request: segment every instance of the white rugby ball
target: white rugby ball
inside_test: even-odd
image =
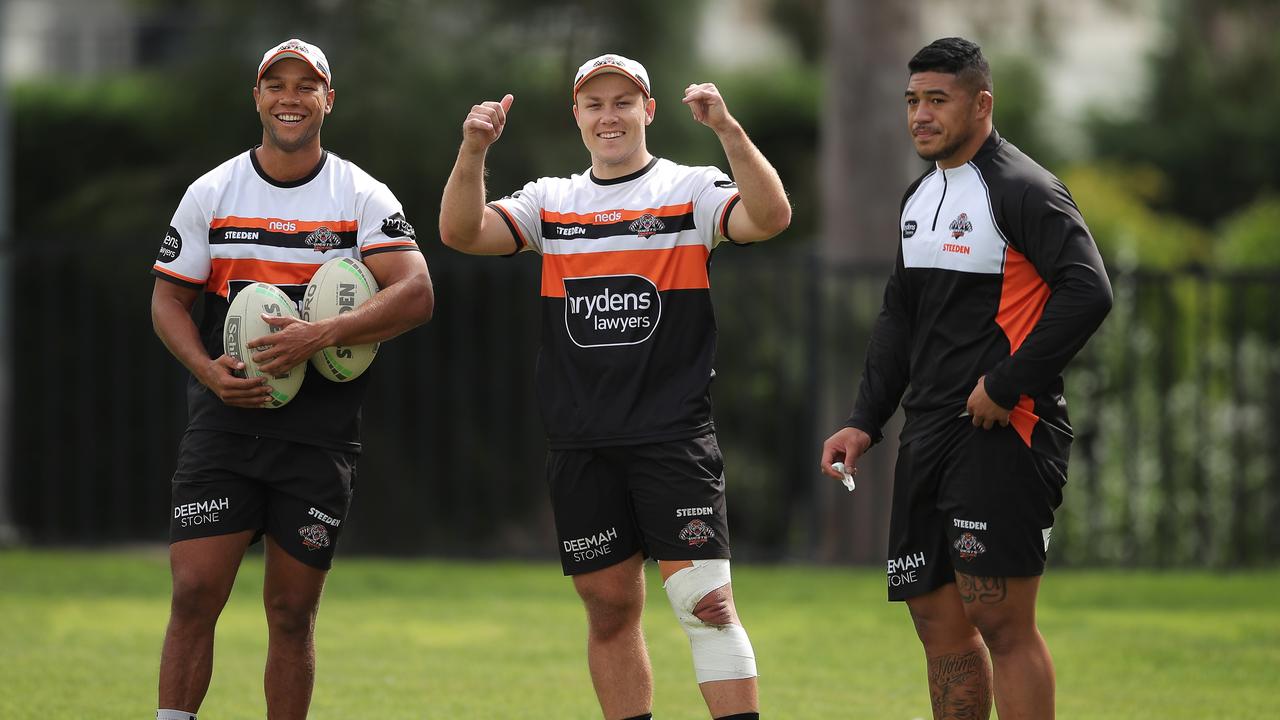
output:
[[[369,300],[379,289],[376,280],[366,266],[358,260],[348,257],[339,257],[328,261],[318,269],[307,287],[303,302],[302,318],[309,322],[324,320],[353,310]],[[346,382],[357,378],[367,370],[377,353],[379,342],[360,345],[327,347],[316,353],[310,359],[311,365],[326,379],[336,382]]]
[[[283,291],[271,284],[257,282],[244,287],[230,303],[224,326],[224,351],[227,355],[244,363],[245,369],[238,374],[244,377],[267,377],[268,384],[272,389],[268,403],[263,407],[278,408],[290,402],[297,393],[305,377],[306,363],[291,368],[283,377],[275,377],[260,371],[251,356],[258,348],[249,348],[246,342],[279,331],[262,319],[262,315],[298,317],[295,304]]]

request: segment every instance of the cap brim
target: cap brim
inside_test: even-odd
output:
[[[309,58],[293,50],[286,49],[278,52],[263,63],[260,68],[257,79],[260,80],[267,70],[278,61],[290,58],[301,60],[309,66],[327,83],[331,83],[330,77],[324,72]]]
[[[616,65],[604,65],[588,72],[573,85],[572,94],[575,99],[581,87],[590,79],[604,73],[620,74],[628,78],[639,87],[646,98],[651,96],[650,92],[646,84],[633,74]]]

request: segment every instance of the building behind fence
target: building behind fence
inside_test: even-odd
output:
[[[1114,275],[1116,302],[1111,317],[1067,372],[1067,395],[1076,436],[1065,499],[1053,536],[1050,560],[1063,565],[1250,566],[1280,559],[1280,443],[1271,434],[1280,424],[1280,276],[1187,271]],[[468,258],[429,245],[426,250],[438,293],[432,323],[383,345],[364,409],[364,447],[345,550],[374,554],[553,558],[554,538],[543,473],[544,447],[532,382],[539,335],[538,266],[531,256],[506,260]],[[15,250],[15,356],[27,359],[16,370],[10,506],[23,537],[31,543],[91,545],[163,541],[167,534],[170,478],[185,421],[184,371],[154,336],[148,320],[150,245],[97,239],[94,255],[85,255],[82,240],[39,238]],[[818,393],[834,393],[850,406],[872,320],[879,311],[883,271],[825,265],[784,244],[716,252],[711,275],[720,336],[713,400],[727,469],[731,523],[736,556],[747,561],[874,561],[882,556],[889,477],[859,475],[859,489],[851,495],[817,473],[820,443],[843,419],[818,417]],[[835,368],[839,387],[820,387],[824,368]]]

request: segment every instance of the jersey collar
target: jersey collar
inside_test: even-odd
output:
[[[329,155],[328,150],[323,150],[321,158],[312,170],[302,178],[290,181],[281,181],[273,178],[264,171],[256,157],[256,149],[262,146],[258,144],[251,148],[249,155],[253,168],[260,178],[271,185],[282,188],[295,188],[306,184],[317,177],[323,168]]]
[[[589,176],[592,181],[599,185],[612,185],[627,182],[643,175],[650,171],[658,161],[658,157],[654,156],[645,166],[638,170],[626,175],[615,178],[607,179],[600,179],[595,175],[593,170],[589,170]]]
[[[972,162],[995,152],[998,147],[1004,142],[996,130],[993,128],[989,136],[970,161]]]

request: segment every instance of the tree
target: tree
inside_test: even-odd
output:
[[[896,257],[900,196],[920,167],[905,133],[902,100],[907,60],[919,48],[919,11],[914,3],[888,3],[875,0],[828,1],[825,12],[828,79],[820,142],[823,207],[816,282],[823,283],[817,307],[847,308],[850,303],[879,303],[879,294],[853,293],[843,279],[866,278],[860,285],[882,288],[883,283],[869,280],[886,276]],[[835,502],[842,488],[814,471],[821,525],[817,553],[821,559],[879,563],[884,559],[897,433],[891,430],[861,464],[859,490],[848,504]],[[819,347],[833,349],[819,353],[825,366],[818,368],[815,457],[822,441],[848,413],[861,366],[857,362],[867,344],[868,327],[852,327],[845,318],[815,318]],[[851,311],[847,317],[874,317],[874,313]],[[825,272],[830,265],[841,268],[841,272]],[[833,302],[824,301],[826,293],[834,294]]]
[[[1210,226],[1262,196],[1280,191],[1280,132],[1276,133],[1274,120],[1280,113],[1280,95],[1270,90],[1270,82],[1280,71],[1280,5],[1266,0],[1180,0],[1173,5],[1169,18],[1171,37],[1152,59],[1153,83],[1146,96],[1127,117],[1096,117],[1089,128],[1097,154],[1108,159],[1153,166],[1165,173],[1167,191],[1156,206]]]

